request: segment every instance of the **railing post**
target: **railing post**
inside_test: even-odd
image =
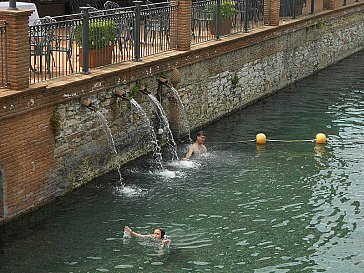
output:
[[[310,13],[313,14],[314,14],[315,10],[315,0],[311,0],[311,8]]]
[[[7,22],[6,33],[6,54],[8,69],[8,81],[9,83],[8,88],[16,90],[24,89],[29,87],[30,52],[29,37],[29,17],[33,11],[31,10],[11,10],[8,9],[4,10],[0,10],[0,15],[1,19]]]
[[[328,0],[328,8],[329,10],[333,10],[337,8],[338,7],[337,2],[336,0]]]
[[[270,9],[269,16],[270,14],[269,21],[269,25],[272,26],[277,26],[279,25],[279,21],[280,5],[280,0],[270,0]]]
[[[217,8],[216,13],[217,11],[216,18],[216,40],[219,40],[220,38],[220,23],[221,19],[220,21],[221,15],[221,0],[217,0]]]
[[[244,24],[244,31],[247,32],[248,32],[249,16],[249,10],[250,2],[249,0],[245,0],[245,9]]]
[[[135,60],[133,60],[137,62],[141,61],[140,54],[140,32],[141,6],[142,1],[138,0],[136,0],[132,2],[136,3],[135,4],[135,19],[134,38],[134,50]]]
[[[192,1],[190,0],[179,0],[178,3],[178,45],[177,49],[183,51],[190,50],[191,46],[191,31],[192,9]]]
[[[82,12],[82,73],[85,74],[89,74],[89,62],[88,64],[89,58],[88,40],[89,32],[89,7],[80,7],[80,8]]]
[[[8,87],[9,82],[8,65],[8,59],[7,61],[8,56],[7,51],[8,53],[7,46],[7,29],[6,31],[7,22],[3,20],[3,24],[4,25],[0,26],[0,74],[1,72],[0,81],[0,88],[1,86],[6,87]]]
[[[296,17],[296,2],[297,1],[293,0],[293,19],[297,18]]]
[[[16,0],[9,0],[9,8],[7,9],[12,10],[18,10],[18,8],[16,6]]]
[[[4,42],[5,42],[4,46],[5,52],[5,75],[6,87],[8,87],[9,83],[9,71],[8,56],[7,51],[8,53],[8,40],[7,35],[8,37],[7,33],[5,33],[5,37]],[[7,24],[9,23],[5,22],[5,26],[9,25]],[[5,30],[6,32],[8,31],[6,30]]]
[[[265,0],[264,3],[264,24],[267,25],[274,26],[278,26],[279,24],[280,4],[280,0]]]

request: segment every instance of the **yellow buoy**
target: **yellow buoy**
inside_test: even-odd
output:
[[[256,144],[261,145],[267,144],[266,143],[266,135],[262,133],[258,133],[256,136]]]
[[[326,144],[326,135],[322,133],[318,133],[316,136],[316,144]]]

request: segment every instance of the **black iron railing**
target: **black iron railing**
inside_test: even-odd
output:
[[[7,49],[7,39],[6,26],[6,22],[4,21],[0,21],[0,64],[1,70],[0,83],[0,87],[2,88],[7,87],[9,83],[8,80],[8,65],[7,58],[8,54]]]
[[[107,65],[131,61],[138,61],[148,56],[176,49],[178,42],[178,6],[171,6],[171,2],[155,3],[144,1],[133,1],[134,7],[120,8],[116,2],[107,1],[102,8],[96,8],[89,5],[81,8],[81,13],[65,16],[40,18],[29,28],[30,50],[30,82],[33,83],[77,73],[89,73],[90,69]],[[200,43],[236,33],[248,32],[253,29],[264,25],[264,0],[209,0],[192,2],[191,25],[191,36],[192,44]],[[280,9],[281,16],[290,16],[295,17],[305,4],[305,0],[286,0],[281,2]]]
[[[75,29],[80,26],[82,22],[82,18],[81,14],[76,14],[71,16],[53,17],[45,17],[34,21],[34,25],[29,27],[30,57],[29,67],[30,75],[30,83],[38,82],[67,75],[81,71],[78,59],[77,58],[79,50],[75,43]]]
[[[243,32],[247,32],[252,29],[263,25],[264,8],[264,4],[263,0],[212,0],[208,1],[201,1],[193,2],[192,11],[192,43],[198,43],[215,39],[218,39],[222,36]]]
[[[140,19],[141,24],[140,28],[141,32],[140,34],[142,44],[141,47],[141,57],[144,57],[171,50],[176,49],[177,45],[177,33],[178,35],[177,26],[177,7],[170,6],[170,3],[164,3],[156,4],[147,2],[147,5],[142,5],[141,8],[141,21]]]
[[[302,11],[304,6],[306,6],[306,0],[281,0],[280,3],[280,17],[283,18],[295,18],[298,16],[302,15]],[[311,2],[314,3],[314,1]]]
[[[169,3],[147,4],[142,5],[136,1],[136,6],[126,8],[98,9],[91,7],[84,7],[80,13],[67,16],[51,17],[45,17],[35,21],[33,26],[29,26],[30,52],[30,82],[34,83],[80,72],[87,74],[91,68],[129,61],[139,61],[143,57],[171,50],[176,48],[177,34],[177,24],[176,7],[171,7]]]

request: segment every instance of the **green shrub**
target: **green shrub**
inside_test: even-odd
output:
[[[220,20],[223,20],[230,19],[235,15],[237,14],[238,10],[235,9],[235,2],[229,1],[223,1],[222,3],[221,1],[221,5],[220,12],[221,10],[220,16]],[[216,21],[217,15],[217,5],[218,4],[214,3],[208,7],[208,10],[211,16],[212,21]]]
[[[116,25],[115,21],[108,21],[104,20],[102,21],[98,21],[90,22],[89,25],[88,42],[88,46],[89,50],[104,48],[110,45],[115,40],[117,31],[116,29]],[[75,40],[77,45],[82,46],[82,25],[78,25],[75,30]]]
[[[59,131],[61,124],[61,117],[59,113],[55,111],[54,111],[51,116],[50,119],[50,125],[53,130],[57,132]]]
[[[238,76],[236,72],[233,77],[231,79],[231,83],[234,89],[235,88],[236,88],[240,80],[239,76]]]
[[[137,84],[133,83],[130,88],[129,93],[129,97],[133,98],[139,91],[139,86]]]

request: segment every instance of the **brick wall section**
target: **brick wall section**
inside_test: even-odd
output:
[[[2,120],[1,125],[2,135],[0,140],[1,154],[1,162],[7,182],[7,197],[6,208],[8,215],[16,215],[41,204],[55,194],[56,189],[52,187],[51,181],[46,178],[49,171],[53,166],[53,162],[54,140],[53,133],[49,126],[49,118],[53,108],[43,108],[25,114],[16,116],[10,119]]]
[[[192,5],[192,1],[190,0],[179,0],[178,3],[179,3],[178,10],[178,50],[185,51],[185,50],[189,50],[191,46],[191,19]]]
[[[279,24],[279,14],[280,4],[280,0],[267,0],[269,1],[264,1],[264,24],[267,25],[274,26],[278,26]]]
[[[1,29],[0,32],[0,87],[5,86],[6,84],[6,71],[5,73],[6,65],[5,55],[6,51],[6,47],[5,43],[6,39],[6,29]],[[2,27],[6,26],[6,22],[4,21],[0,21],[0,27]]]
[[[5,217],[8,213],[7,214],[7,209],[5,206],[6,203],[7,205],[6,199],[6,195],[5,195],[7,191],[6,186],[6,182],[5,177],[3,174],[2,166],[0,164],[0,219]]]
[[[270,6],[269,17],[270,26],[278,26],[279,24],[279,20],[280,4],[280,0],[271,0]]]
[[[197,128],[245,105],[313,72],[339,60],[363,47],[363,3],[355,6],[343,8],[276,27],[266,27],[261,31],[229,37],[194,47],[191,51],[179,51],[171,53],[168,57],[146,59],[137,63],[132,62],[93,70],[90,75],[76,75],[32,86],[28,89],[20,91],[0,91],[0,163],[6,182],[6,207],[8,211],[5,221],[41,205],[55,197],[63,194],[114,168],[116,163],[122,164],[147,152],[151,149],[142,145],[145,141],[143,133],[144,127],[141,118],[131,108],[129,103],[113,97],[111,88],[129,89],[129,84],[138,80],[148,86],[148,90],[157,91],[156,75],[162,72],[170,73],[173,67],[178,67],[182,76],[178,91],[189,115],[191,129]],[[112,156],[101,125],[94,113],[81,106],[80,101],[81,97],[88,97],[100,109],[107,119],[115,140],[119,156]],[[284,54],[300,55],[303,60],[315,51],[320,39],[324,39],[328,46],[323,52],[318,51],[318,61],[325,57],[320,63],[298,66],[294,66],[294,58]],[[259,82],[262,78],[260,74],[253,78],[256,64],[272,70],[272,82]],[[242,91],[229,85],[229,78],[231,73],[238,73],[244,87]],[[151,118],[153,117],[151,106],[146,96],[140,94],[136,99]],[[61,115],[59,132],[51,130],[49,121],[54,111]],[[164,99],[163,106],[169,116],[173,117],[175,103]],[[313,26],[321,22],[325,22],[324,27],[319,29]],[[127,84],[116,87],[117,83],[125,81]],[[289,61],[281,63],[285,56]],[[250,87],[253,91],[246,95]]]
[[[7,27],[8,57],[8,67],[10,88],[16,90],[20,90],[29,87],[29,41],[28,34],[29,30],[28,23],[28,19],[32,11],[16,10],[1,10],[1,19],[6,21],[8,23]]]
[[[344,6],[345,0],[328,0],[328,9],[333,10],[338,8]],[[346,1],[346,4],[348,4],[348,1]]]

